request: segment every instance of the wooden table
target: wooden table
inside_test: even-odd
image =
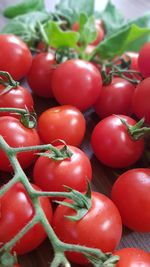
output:
[[[91,110],[90,110],[85,113],[85,117],[87,122],[87,130],[86,135],[84,141],[82,145],[82,149],[86,152],[91,160],[93,169],[93,179],[92,183],[93,189],[109,196],[111,189],[112,185],[114,182],[115,178],[114,174],[114,170],[106,167],[101,164],[97,160],[93,154],[89,145],[90,136],[92,130],[98,121],[98,118],[95,113]],[[19,261],[23,267],[47,267],[51,261],[52,255],[52,251],[48,240],[46,240],[40,247],[31,253],[26,255],[19,258]],[[122,239],[120,243],[119,248],[126,247],[138,247],[145,250],[150,252],[150,233],[145,234],[133,232],[125,228],[124,227],[124,231]],[[142,13],[150,7],[150,2],[145,0],[122,1],[114,0],[118,5],[123,6],[125,11],[125,2],[129,4],[132,8],[134,7],[133,3],[137,4],[136,5],[136,10],[138,10],[138,13]],[[50,100],[43,100],[39,98],[35,97],[36,103],[36,111],[40,114],[44,110],[54,105],[54,103]],[[137,166],[145,167],[149,165],[149,162],[145,162],[144,156],[136,165]],[[9,0],[0,0],[0,13],[5,5],[13,2]],[[1,27],[5,22],[4,18],[0,15],[0,23]],[[46,0],[48,6],[48,3],[54,4],[51,1]],[[118,173],[121,173],[125,170],[117,170]],[[129,6],[130,13],[131,18],[131,11]],[[76,265],[72,265],[73,267],[78,266]],[[130,14],[125,14],[127,16]],[[98,0],[97,3],[98,6]]]

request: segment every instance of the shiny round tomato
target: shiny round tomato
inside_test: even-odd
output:
[[[133,104],[132,102],[133,107],[133,111],[135,114],[139,119],[144,118],[146,123],[150,124],[150,105],[149,101],[150,95],[150,77],[147,78],[143,80],[143,81],[139,83],[134,92],[133,97]]]
[[[150,42],[148,42],[144,44],[140,51],[139,56],[138,63],[141,74],[142,72],[143,77],[147,78],[148,77],[150,76]]]
[[[144,168],[139,168],[135,169],[132,169],[120,175],[113,186],[112,191],[112,199],[114,203],[115,203],[119,210],[122,218],[123,224],[127,226],[129,228],[135,231],[146,232],[150,232],[150,222],[149,224],[150,218],[149,208],[150,204],[150,193],[149,195],[150,187],[150,169]]]
[[[74,244],[84,245],[88,247],[96,248],[100,249],[104,252],[108,252],[114,251],[120,240],[122,231],[122,225],[120,215],[116,207],[110,199],[104,195],[97,192],[92,192],[92,206],[84,217],[78,221],[72,221],[64,216],[74,216],[75,212],[72,208],[60,205],[57,208],[54,214],[52,225],[57,236],[63,241],[67,243]],[[79,253],[73,252],[66,252],[68,259],[78,264],[83,264],[88,263],[84,256]],[[64,201],[70,202],[70,200],[66,200]]]
[[[10,34],[1,34],[0,37],[0,48],[1,46],[0,53],[0,70],[6,71],[10,73],[12,77],[16,80],[19,80],[25,76],[28,72],[31,66],[32,62],[32,56],[30,51],[26,44],[18,37],[14,35]]]
[[[133,119],[127,116],[119,115],[120,116],[112,115],[106,118],[105,118],[98,123],[94,129],[92,135],[91,139],[91,143],[94,153],[99,160],[104,164],[110,167],[117,168],[121,168],[126,167],[136,162],[141,156],[144,150],[144,140],[142,139],[135,141],[132,138],[129,134],[126,126],[121,122],[120,118],[125,119],[128,124],[132,126],[138,123]]]
[[[33,99],[31,94],[28,90],[21,86],[16,87],[18,88],[14,88],[9,91],[8,92],[1,95],[0,96],[0,108],[2,107],[6,107],[19,108],[26,109],[26,108],[30,111],[32,111],[34,106]],[[5,85],[0,85],[0,94],[2,93],[5,87],[3,86]],[[8,115],[8,113],[6,113],[0,112],[0,116]],[[10,113],[9,115],[14,115]]]
[[[83,139],[85,133],[86,123],[83,114],[76,108],[72,106],[66,105],[62,106],[59,106],[51,108],[43,112],[39,118],[38,123],[38,130],[40,137],[44,143],[51,143],[56,140],[60,139],[64,140],[67,144],[75,146],[79,146],[81,143]],[[54,146],[60,144],[60,142],[54,142]]]
[[[91,164],[88,158],[84,152],[77,148],[72,146],[68,146],[68,147],[73,153],[73,154],[70,158],[62,160],[63,161],[57,161],[44,156],[40,156],[37,160],[34,166],[33,175],[35,184],[37,184],[42,190],[47,191],[66,191],[64,185],[68,186],[72,188],[81,192],[87,191],[86,190],[87,186],[87,181],[90,181],[92,178],[92,169]],[[60,149],[64,146],[63,145],[56,148]]]
[[[62,105],[67,104],[75,106],[81,110],[85,110],[92,106],[96,101],[100,93],[102,85],[102,81],[100,73],[95,66],[91,63],[82,60],[76,59],[72,59],[60,64],[54,72],[52,79],[52,88],[54,96],[58,102]]]
[[[12,239],[16,235],[33,217],[35,213],[34,208],[31,201],[29,196],[26,190],[21,183],[17,183],[11,187],[0,199],[1,214],[0,219],[0,225],[1,229],[0,234],[0,242],[5,243]],[[46,233],[41,224],[38,223],[30,229],[16,244],[13,248],[13,251],[20,255],[31,251],[37,247],[43,242],[46,237]],[[52,220],[52,210],[51,205],[47,197],[40,197],[40,203],[43,210],[50,224]],[[40,190],[37,186],[33,185],[33,189]]]
[[[133,84],[126,80],[121,78],[114,78],[110,84],[108,85],[103,86],[102,89],[101,93],[98,99],[94,105],[94,108],[96,112],[100,118],[104,118],[110,115],[114,114],[131,115],[132,113],[132,99],[135,88]]]
[[[9,116],[2,116],[4,117],[0,117],[0,134],[10,146],[15,147],[35,146],[40,144],[40,140],[37,131],[34,129],[29,129],[24,126],[23,125],[20,121],[19,119]],[[35,157],[34,153],[36,152],[34,151],[30,151],[28,152],[21,152],[17,154],[17,157],[23,169],[28,167],[34,161]],[[0,148],[0,170],[9,172],[12,171],[12,167],[5,153]]]
[[[27,77],[27,82],[28,80],[29,85],[35,94],[42,97],[48,98],[53,96],[51,86],[51,81],[54,70],[54,66],[56,63],[54,54],[46,52],[44,53],[40,53],[33,58],[32,66],[31,67]]]
[[[119,262],[117,263],[116,267],[149,267],[150,265],[150,253],[149,253],[137,248],[124,248],[115,252],[115,255],[118,255],[120,258]]]

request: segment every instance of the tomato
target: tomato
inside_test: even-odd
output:
[[[55,71],[52,78],[52,87],[54,96],[58,102],[62,105],[65,104],[69,104],[75,106],[81,110],[85,110],[92,106],[96,101],[100,93],[102,85],[102,81],[101,76],[99,72],[95,66],[94,67],[92,63],[86,62],[82,60],[77,59],[73,59],[65,62],[59,65],[57,69]]]
[[[85,133],[86,123],[84,117],[80,111],[76,108],[72,106],[66,105],[62,106],[59,106],[51,108],[43,112],[39,118],[38,123],[38,131],[41,138],[44,143],[51,143],[55,140],[60,139],[64,140],[67,144],[75,146],[79,146],[81,143],[83,139]],[[56,145],[60,144],[60,142],[55,142],[54,145]]]
[[[81,220],[77,221],[72,221],[64,216],[70,216],[75,215],[75,211],[70,208],[65,206],[59,205],[54,213],[52,225],[57,236],[63,241],[67,243],[75,244],[84,245],[88,247],[97,248],[101,249],[104,252],[109,252],[114,250],[118,244],[120,240],[122,231],[122,225],[120,216],[118,211],[116,207],[111,200],[104,195],[96,192],[92,192],[92,206],[88,212]],[[78,253],[74,252],[67,252],[66,254],[69,260],[78,264],[84,264],[88,262],[85,257]],[[67,202],[71,202],[68,199]]]
[[[132,113],[132,98],[135,88],[131,83],[124,79],[120,78],[114,78],[110,84],[108,85],[103,86],[102,89],[101,93],[98,99],[94,105],[94,108],[96,112],[100,118],[104,118],[110,115],[115,114],[131,115]]]
[[[21,108],[23,109],[27,108],[30,111],[32,111],[34,105],[32,96],[28,90],[21,86],[16,87],[18,88],[14,88],[9,91],[8,92],[1,95],[0,96],[0,108],[3,107]],[[1,94],[5,87],[2,85],[0,85],[0,94]],[[8,113],[6,113],[0,112],[0,116],[8,115]],[[9,115],[14,115],[10,113],[9,113]]]
[[[88,158],[84,152],[77,148],[69,145],[69,149],[73,152],[73,154],[70,158],[60,161],[56,161],[44,156],[39,157],[36,162],[34,166],[33,175],[35,184],[37,184],[42,190],[47,191],[65,191],[67,190],[64,188],[64,184],[72,188],[81,192],[82,192],[86,191],[87,185],[87,180],[91,181],[92,177],[92,169],[91,164]],[[60,149],[64,146],[59,146],[56,148]]]
[[[10,146],[15,147],[35,146],[40,144],[40,140],[36,130],[34,129],[29,129],[22,125],[22,124],[19,120],[19,119],[9,116],[2,116],[4,117],[0,117],[0,134]],[[34,156],[35,151],[31,151],[29,152],[22,152],[18,153],[17,157],[23,169],[28,167],[32,163],[35,158],[35,154]],[[9,172],[12,171],[12,167],[7,157],[4,152],[0,148],[0,170]]]
[[[52,97],[51,81],[54,70],[54,66],[56,63],[54,54],[45,52],[46,53],[40,53],[33,58],[33,60],[32,65],[27,77],[27,82],[28,80],[29,85],[33,91],[33,92],[39,96],[47,98]]]
[[[122,219],[123,223],[128,227],[133,230],[143,232],[150,232],[150,226],[149,222],[150,218],[149,208],[150,204],[150,193],[149,195],[150,188],[150,169],[143,168],[140,168],[136,169],[132,169],[126,172],[119,176],[112,188],[112,199],[118,208],[120,212]]]
[[[140,71],[145,78],[150,76],[150,42],[145,43],[144,45],[141,49],[139,55],[138,63]]]
[[[115,255],[118,255],[120,258],[119,262],[117,263],[116,267],[149,267],[150,265],[150,255],[149,253],[137,248],[124,248],[117,251],[116,251]]]
[[[14,35],[10,34],[1,34],[0,37],[0,48],[1,46],[0,53],[0,70],[6,71],[10,73],[12,77],[16,80],[19,80],[25,76],[28,72],[31,66],[32,62],[32,56],[30,51],[26,44],[18,37]]]
[[[126,167],[136,162],[141,156],[143,152],[144,148],[144,140],[142,139],[135,141],[131,138],[125,125],[121,122],[120,118],[124,118],[129,125],[135,125],[136,121],[130,117],[121,115],[119,116],[112,115],[106,118],[105,118],[98,123],[94,129],[92,135],[91,139],[91,143],[94,153],[99,160],[104,164],[110,167],[117,168],[121,168]]]
[[[150,91],[150,77],[149,77],[145,79],[140,83],[139,83],[133,95],[133,110],[137,117],[140,119],[144,117],[146,123],[150,124],[150,107],[149,103]]]
[[[17,183],[11,187],[0,199],[1,212],[0,221],[0,225],[1,229],[0,234],[0,242],[6,243],[11,239],[31,220],[35,213],[34,208],[26,190],[21,183]],[[12,249],[18,254],[24,254],[36,248],[43,242],[46,237],[45,231],[40,223],[38,223],[30,229],[16,244]],[[52,210],[51,205],[47,197],[40,197],[40,203],[43,210],[50,224],[52,220]],[[33,185],[34,189],[41,190],[37,186]]]

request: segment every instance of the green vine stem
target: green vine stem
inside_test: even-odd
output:
[[[118,260],[118,256],[114,256],[110,253],[104,253],[98,249],[78,245],[70,244],[65,243],[58,239],[53,229],[49,223],[40,205],[39,196],[53,196],[66,197],[72,199],[72,200],[77,199],[75,192],[77,192],[77,196],[80,194],[81,196],[81,201],[83,198],[83,205],[85,200],[84,195],[74,190],[67,192],[46,192],[36,191],[31,185],[26,175],[22,169],[18,161],[16,156],[17,152],[20,152],[22,148],[13,148],[8,145],[2,136],[0,136],[0,146],[7,155],[14,170],[14,177],[6,184],[0,189],[0,196],[3,196],[8,189],[17,182],[21,182],[25,188],[32,202],[33,206],[35,210],[35,213],[30,222],[13,238],[8,242],[3,245],[0,249],[0,266],[6,266],[2,261],[5,255],[9,255],[10,252],[15,244],[35,223],[40,222],[43,226],[49,238],[54,251],[54,258],[50,266],[53,267],[63,266],[67,267],[71,266],[67,259],[65,255],[65,251],[74,251],[79,252],[85,254],[90,257],[91,256],[95,257],[99,262],[99,267],[115,267]],[[36,149],[40,150],[44,148],[47,149],[48,147],[52,149],[52,145],[45,145],[43,146],[37,146]],[[23,149],[23,151],[35,150],[35,146],[30,148],[28,147]],[[9,267],[13,267],[11,256],[10,259],[10,263]],[[97,266],[97,262],[96,265],[93,261],[93,266]],[[8,263],[8,256],[7,261]],[[111,264],[110,266],[109,261]]]
[[[5,94],[6,93],[12,89],[17,88],[19,86],[19,82],[15,81],[9,73],[5,71],[0,71],[0,84],[4,85],[4,88],[0,94],[1,95]]]

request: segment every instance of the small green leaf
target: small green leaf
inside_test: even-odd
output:
[[[86,47],[89,43],[93,42],[96,38],[96,32],[95,17],[93,16],[88,17],[85,13],[82,13],[80,16],[79,21],[79,25],[80,41],[81,45],[85,46]]]
[[[78,40],[79,40],[79,33],[71,31],[62,31],[56,22],[51,21],[47,23],[45,27],[45,31],[47,35],[49,41],[49,45],[53,47],[53,48],[57,48],[66,47],[76,48]]]

